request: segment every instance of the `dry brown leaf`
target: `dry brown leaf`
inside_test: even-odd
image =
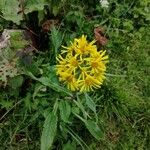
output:
[[[103,46],[107,44],[108,40],[104,35],[103,32],[104,34],[104,29],[100,27],[98,27],[94,29],[94,32],[95,38],[98,44],[102,45]]]
[[[51,20],[47,20],[42,24],[42,28],[44,32],[48,32],[51,28],[53,25],[57,25],[59,21],[57,20],[59,19],[52,20],[54,19],[49,19]]]

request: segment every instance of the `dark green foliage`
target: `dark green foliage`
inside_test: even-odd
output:
[[[83,0],[59,0],[55,1],[45,0],[25,0],[24,2],[12,0],[10,3],[6,0],[0,3],[0,31],[8,27],[18,29],[28,26],[37,34],[35,40],[37,47],[43,46],[42,49],[38,49],[37,52],[33,52],[33,59],[29,64],[24,61],[14,61],[19,74],[15,73],[15,69],[11,68],[7,69],[5,78],[7,85],[0,84],[0,114],[0,146],[2,150],[7,149],[36,149],[49,150],[47,149],[70,150],[82,149],[85,150],[116,150],[129,149],[148,150],[150,146],[150,79],[149,75],[150,73],[150,47],[149,43],[150,35],[150,4],[149,0],[122,0],[109,0],[109,4],[108,8],[103,7],[98,0],[89,1]],[[106,78],[105,82],[101,88],[90,93],[75,93],[68,90],[58,81],[55,68],[57,55],[61,52],[61,45],[67,45],[75,38],[85,34],[89,40],[93,40],[94,36],[94,28],[99,26],[105,29],[103,34],[108,38],[108,43],[104,46],[99,46],[100,49],[106,49],[110,60],[107,70]],[[17,49],[22,49],[30,43],[20,37],[20,33],[14,33],[10,41],[10,48],[2,50],[5,55],[11,57],[10,61],[15,56]],[[58,24],[51,25],[49,31],[43,34],[42,23],[49,19],[59,19]],[[24,8],[20,13],[19,11],[21,4]],[[1,66],[0,73],[4,70]],[[4,65],[0,58],[0,64]],[[10,77],[9,73],[14,74]]]

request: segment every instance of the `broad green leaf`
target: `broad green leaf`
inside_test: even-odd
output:
[[[96,112],[96,106],[92,98],[86,93],[85,92],[86,103],[89,108],[94,112]]]
[[[91,134],[98,140],[101,140],[99,139],[103,138],[103,133],[99,127],[94,121],[90,120],[85,120],[85,125]]]
[[[25,14],[26,14],[30,13],[34,11],[40,11],[44,9],[44,5],[46,5],[45,0],[27,0],[25,3],[25,12],[24,10]]]
[[[44,127],[42,132],[41,141],[41,150],[48,150],[50,149],[52,145],[56,134],[57,128],[57,123],[58,119],[56,115],[56,114],[53,113],[55,112],[51,112],[46,118],[45,122],[44,123]]]
[[[71,113],[71,108],[70,104],[66,101],[63,101],[63,100],[59,102],[59,107],[61,119],[65,122],[69,122],[69,120],[68,120]]]
[[[16,0],[2,0],[0,4],[1,5],[0,7],[2,8],[0,8],[2,12],[4,19],[11,21],[12,21],[17,24],[20,24],[20,21],[23,19],[22,14],[18,14],[19,8],[19,2]]]

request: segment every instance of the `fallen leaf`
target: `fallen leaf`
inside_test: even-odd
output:
[[[94,32],[95,38],[98,44],[102,45],[103,46],[107,44],[108,40],[104,35],[104,29],[100,27],[98,27],[94,29]]]
[[[48,32],[52,27],[53,25],[57,25],[58,24],[58,20],[56,18],[55,20],[51,19],[50,20],[46,20],[42,25],[42,28],[44,32]]]

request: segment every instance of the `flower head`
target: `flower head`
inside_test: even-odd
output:
[[[108,0],[100,0],[101,6],[105,8],[106,8],[110,5],[109,4]]]
[[[97,51],[97,48],[95,44],[93,44],[97,41],[93,40],[92,42],[88,42],[86,38],[86,36],[82,35],[82,37],[78,39],[74,39],[74,40],[69,47],[62,46],[64,49],[60,55],[58,55],[57,60],[58,64],[56,66],[57,75],[59,76],[59,80],[63,82],[63,83],[67,85],[67,88],[73,91],[78,91],[83,92],[88,91],[92,91],[95,89],[100,88],[101,84],[102,84],[104,79],[105,79],[106,63],[108,63],[108,55],[105,55],[106,51]]]

